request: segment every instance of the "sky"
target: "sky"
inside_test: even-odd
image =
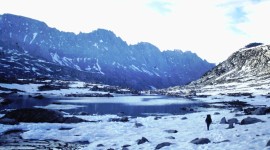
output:
[[[141,42],[148,42],[158,47],[161,51],[178,49],[184,51],[192,51],[202,58],[208,61],[216,64],[225,60],[234,52],[252,42],[261,42],[265,44],[269,44],[270,28],[270,23],[269,19],[270,11],[270,0],[0,0],[0,14],[9,13],[28,17],[45,22],[48,26],[57,28],[58,30],[77,33],[82,32],[87,33],[100,28],[110,30],[129,44],[135,44]]]

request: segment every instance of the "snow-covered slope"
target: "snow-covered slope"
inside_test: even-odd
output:
[[[259,46],[253,47],[239,50],[232,54],[228,59],[221,63],[212,70],[206,73],[203,77],[196,81],[192,82],[188,85],[183,87],[173,87],[168,89],[169,92],[176,93],[181,93],[181,91],[185,93],[189,91],[193,90],[197,92],[207,92],[210,94],[211,92],[222,93],[243,92],[247,92],[264,94],[268,94],[270,87],[270,45],[261,45]]]
[[[125,87],[129,87],[137,89],[148,89],[152,87],[161,88],[178,85],[182,85],[197,79],[214,66],[191,52],[183,52],[180,50],[162,52],[155,46],[149,43],[143,42],[133,45],[129,45],[119,37],[118,37],[111,31],[100,29],[87,33],[73,34],[75,33],[62,32],[54,28],[48,27],[45,23],[28,18],[9,14],[1,15],[0,26],[0,50],[16,50],[21,52],[57,65],[71,68],[80,72],[84,72],[96,74],[102,82],[107,84],[120,85]],[[32,78],[37,75],[34,71]]]

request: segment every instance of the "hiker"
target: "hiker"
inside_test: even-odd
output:
[[[210,125],[212,122],[211,116],[212,115],[208,114],[205,121],[207,125],[207,130],[209,130]]]

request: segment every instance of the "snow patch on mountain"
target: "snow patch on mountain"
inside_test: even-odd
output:
[[[32,43],[35,39],[38,34],[39,33],[34,32],[36,33],[33,33],[33,37],[29,44],[33,44]]]

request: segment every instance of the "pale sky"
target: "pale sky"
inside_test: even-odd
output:
[[[0,0],[0,14],[9,13],[28,17],[45,22],[48,26],[57,28],[62,31],[66,31],[78,33],[81,32],[90,32],[99,28],[110,30],[129,44],[135,44],[142,41],[151,43],[155,45],[161,50],[170,50],[179,49],[185,51],[189,50],[196,53],[202,58],[210,62],[218,63],[223,61],[232,53],[251,42],[261,42],[269,45],[270,33],[270,23],[269,19],[270,11],[270,0]]]

